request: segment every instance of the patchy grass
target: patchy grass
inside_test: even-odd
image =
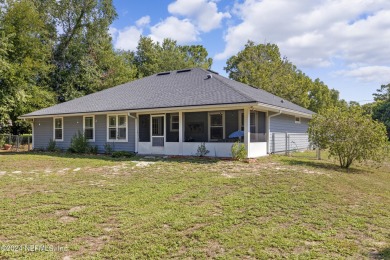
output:
[[[209,159],[186,158],[170,159],[145,159],[137,157],[128,160],[114,159],[103,156],[81,156],[43,153],[39,154],[0,154],[0,247],[0,258],[68,259],[77,258],[129,259],[134,258],[316,258],[390,258],[390,168],[388,164],[380,168],[374,168],[363,165],[346,172],[336,167],[328,160],[317,161],[311,153],[296,153],[292,157],[274,156],[259,159],[254,163],[247,163]],[[48,252],[23,250],[15,251],[7,250],[12,245],[36,245],[53,246]]]

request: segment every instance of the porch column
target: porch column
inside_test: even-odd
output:
[[[250,142],[250,114],[249,107],[245,107],[247,108],[244,108],[244,145],[245,145],[248,157],[250,157],[250,150],[249,146]]]
[[[181,111],[179,111],[179,146],[180,152],[179,150],[180,155],[183,155],[183,148],[184,132],[184,127],[183,112]]]
[[[138,153],[138,148],[139,136],[138,131],[139,133],[138,127],[139,129],[138,115],[136,112],[134,120],[135,124],[135,138],[134,136],[135,140],[135,153]]]

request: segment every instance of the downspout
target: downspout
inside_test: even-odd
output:
[[[268,116],[268,131],[267,150],[269,154],[270,152],[270,126],[271,120],[269,120],[273,117],[274,117],[278,116],[282,114],[282,112],[280,109],[279,112],[276,114]]]
[[[129,117],[134,119],[135,124],[134,129],[135,127],[134,131],[135,129],[135,153],[138,153],[138,117],[136,116],[131,115],[130,111],[128,114]]]

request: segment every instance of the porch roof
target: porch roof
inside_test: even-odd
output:
[[[43,116],[90,113],[97,112],[125,111],[149,109],[220,105],[225,105],[254,103],[258,103],[284,109],[290,110],[309,115],[315,114],[313,112],[260,89],[252,87],[224,77],[212,71],[199,68],[173,71],[156,74],[88,95],[66,102],[62,103],[21,116],[21,118],[31,118]]]

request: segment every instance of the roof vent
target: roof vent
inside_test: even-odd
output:
[[[160,72],[162,73],[158,73],[157,76],[167,75],[171,73],[169,72]]]
[[[206,78],[207,77],[206,79],[211,79],[212,78],[212,74],[207,74]]]
[[[183,70],[178,70],[177,73],[179,73],[188,72],[192,70],[190,69],[185,69]]]
[[[281,103],[284,103],[284,100],[282,98]]]

